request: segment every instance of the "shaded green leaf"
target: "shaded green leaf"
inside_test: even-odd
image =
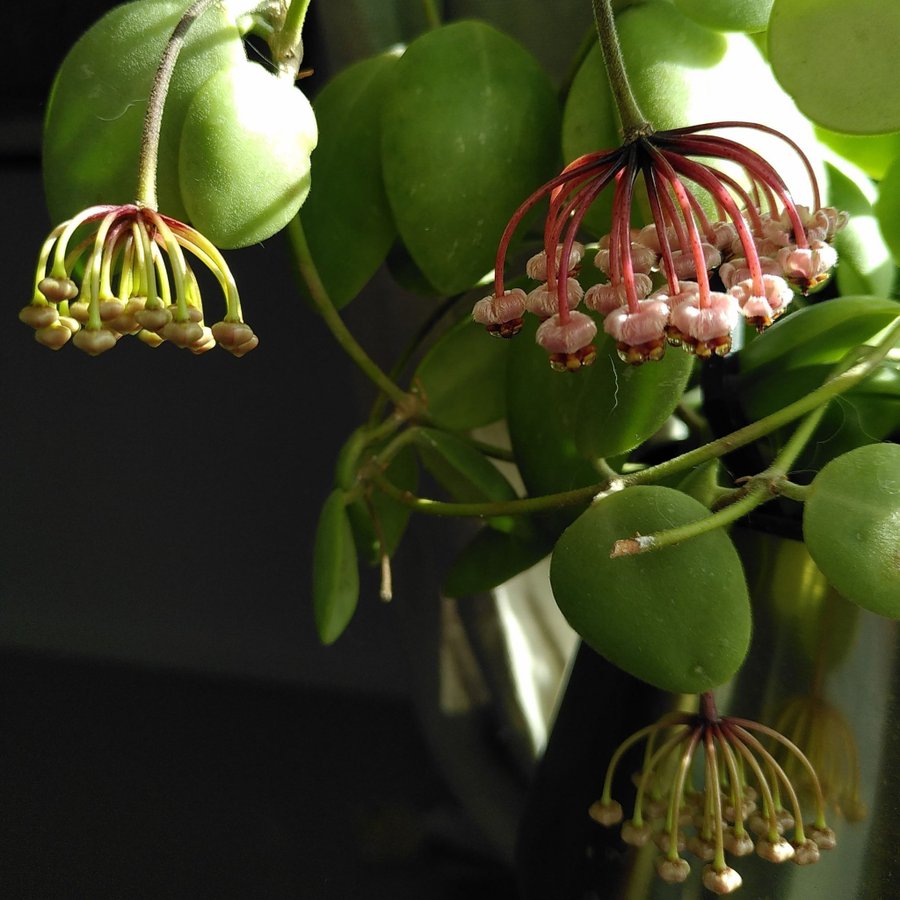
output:
[[[380,116],[383,99],[398,57],[390,53],[362,60],[343,70],[323,87],[313,103],[319,130],[319,142],[312,159],[312,187],[300,216],[312,256],[322,280],[336,306],[342,307],[356,296],[383,262],[397,234],[381,176],[380,143]]]
[[[349,623],[356,609],[359,591],[359,580],[355,547],[343,491],[336,489],[328,497],[321,511],[316,532],[313,561],[313,597],[315,620],[319,638],[324,644],[331,644],[341,635]]]
[[[432,420],[448,430],[466,431],[497,421],[505,416],[505,372],[509,341],[490,338],[483,327],[467,318],[447,331],[425,355],[417,368],[414,382],[426,400],[428,413]]]
[[[611,457],[633,450],[656,432],[672,414],[681,399],[691,374],[694,358],[683,350],[671,350],[659,361],[639,366],[628,365],[620,360],[615,349],[615,342],[601,327],[595,340],[597,359],[585,373],[585,384],[579,400],[576,422],[576,442],[585,457]]]
[[[411,43],[395,67],[391,89],[385,99],[382,122],[382,164],[387,193],[403,242],[429,282],[447,295],[469,289],[493,268],[497,245],[511,213],[537,186],[551,176],[558,156],[559,112],[552,83],[536,61],[520,44],[483,22],[463,21],[429,31]]]
[[[502,501],[515,499],[517,495],[513,487],[492,462],[465,440],[452,434],[429,428],[416,428],[415,441],[425,468],[455,499],[461,502]]]
[[[836,298],[811,305],[786,315],[738,352],[741,381],[755,381],[764,374],[763,369],[768,368],[782,375],[789,369],[821,363],[836,363],[853,347],[866,341],[892,322],[900,313],[900,303],[884,298],[865,296]]]
[[[553,538],[539,532],[533,532],[530,537],[524,538],[516,534],[503,533],[490,528],[482,528],[461,551],[450,567],[443,586],[443,592],[450,597],[472,596],[492,589],[534,565],[550,553],[554,542]]]

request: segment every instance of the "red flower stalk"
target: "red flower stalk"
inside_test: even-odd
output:
[[[847,222],[847,214],[821,207],[819,188],[810,162],[794,140],[765,125],[736,121],[726,121],[657,132],[641,132],[620,147],[583,155],[526,199],[510,218],[498,246],[493,294],[476,303],[472,316],[495,334],[508,338],[520,330],[525,310],[545,319],[536,336],[556,369],[575,369],[593,361],[594,319],[576,309],[580,302],[604,316],[604,330],[615,339],[620,358],[633,364],[661,358],[667,342],[704,358],[730,352],[732,331],[742,316],[761,331],[783,312],[796,292],[805,294],[823,285],[838,258],[829,241]],[[704,132],[735,127],[750,128],[778,137],[798,154],[810,177],[813,211],[795,203],[782,177],[760,154],[731,139]],[[527,273],[544,282],[527,296],[521,289],[504,290],[504,265],[510,242],[527,211],[549,196],[543,251],[529,261]],[[584,217],[596,198],[613,183],[611,230],[599,240],[595,263],[608,278],[583,294],[576,278],[584,248],[578,239]],[[653,222],[642,229],[632,228],[632,205],[639,176],[643,182]],[[744,177],[739,179],[715,167],[715,159],[737,167]],[[717,272],[720,284],[711,285],[711,276]]]

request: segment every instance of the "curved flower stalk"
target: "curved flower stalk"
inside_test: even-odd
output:
[[[801,865],[817,863],[821,851],[836,846],[835,834],[825,821],[825,799],[811,763],[791,741],[767,726],[736,717],[718,715],[711,694],[701,694],[699,714],[672,713],[631,735],[615,752],[608,766],[601,798],[590,807],[591,818],[607,827],[623,822],[623,807],[611,797],[614,772],[627,750],[645,740],[643,768],[634,778],[637,790],[632,816],[621,825],[624,842],[641,847],[653,839],[663,854],[657,859],[657,872],[663,880],[673,883],[685,881],[690,871],[690,862],[680,854],[686,849],[704,862],[703,885],[713,893],[726,894],[737,890],[742,883],[739,873],[727,863],[725,853],[739,858],[753,852],[772,863],[791,861]],[[815,821],[804,827],[798,795],[786,770],[764,743],[766,739],[788,754],[805,773],[814,791]],[[791,841],[783,835],[792,829]]]
[[[251,328],[243,322],[237,288],[226,262],[217,249],[196,230],[143,205],[92,206],[54,228],[43,244],[36,271],[32,301],[20,311],[20,320],[34,328],[37,341],[55,350],[70,341],[93,357],[113,347],[124,334],[133,334],[152,347],[167,341],[200,354],[218,344],[240,358],[259,343]],[[199,285],[184,250],[209,269],[225,294],[226,316],[210,328],[205,322]]]
[[[656,132],[647,125],[618,148],[582,155],[526,199],[514,213],[498,243],[493,294],[476,303],[472,316],[492,333],[508,338],[520,330],[525,310],[544,318],[536,339],[550,354],[551,365],[558,370],[576,369],[593,361],[594,321],[575,308],[581,303],[605,317],[603,327],[615,340],[620,358],[634,364],[661,358],[667,344],[680,346],[702,358],[729,353],[734,329],[742,317],[761,331],[785,311],[795,293],[806,294],[823,286],[838,258],[829,241],[847,223],[847,214],[821,205],[818,185],[809,161],[794,141],[772,128],[755,123],[726,121]],[[813,199],[812,209],[795,203],[782,177],[760,154],[733,140],[708,131],[747,127],[777,137],[799,155],[809,175]],[[544,249],[527,263],[527,275],[542,282],[531,294],[504,288],[504,264],[511,239],[526,213],[547,196],[550,208],[544,224]],[[612,230],[600,238],[594,262],[607,279],[583,293],[576,277],[585,248],[578,240],[583,218],[599,195],[612,185]],[[643,182],[653,222],[640,229],[632,226],[632,208],[639,177]],[[736,166],[744,177],[728,174]]]

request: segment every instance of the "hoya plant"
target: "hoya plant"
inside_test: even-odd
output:
[[[751,577],[760,561],[735,534],[773,513],[803,553],[790,572],[813,571],[823,592],[811,606],[799,587],[778,601],[815,632],[828,604],[889,620],[900,618],[900,317],[900,84],[893,71],[900,7],[882,0],[592,0],[592,33],[571,33],[569,74],[554,80],[527,46],[478,17],[443,21],[435,4],[423,3],[427,28],[408,42],[351,62],[308,99],[301,76],[307,0],[262,4],[247,0],[131,0],[94,23],[62,60],[47,107],[43,153],[47,207],[55,224],[38,254],[33,295],[18,315],[45,347],[104,354],[126,335],[202,353],[218,346],[238,357],[267,351],[247,321],[225,255],[284,231],[294,253],[299,314],[322,317],[346,359],[372,381],[373,403],[337,455],[333,484],[321,508],[306,602],[321,641],[331,645],[350,627],[361,596],[360,568],[378,567],[383,600],[392,597],[391,559],[422,516],[468,519],[473,536],[439,580],[447,596],[474,598],[550,557],[547,591],[584,644],[620,670],[670,696],[670,710],[626,739],[597,778],[595,804],[570,812],[620,829],[625,844],[658,846],[656,871],[665,882],[685,882],[696,860],[706,890],[724,895],[740,888],[739,858],[751,853],[775,863],[812,864],[837,845],[842,821],[862,814],[822,772],[822,749],[793,718],[770,723],[744,718],[735,684],[753,644],[766,638],[753,625],[770,598]],[[366,287],[376,275],[397,285],[417,326],[409,347],[389,370],[379,366],[340,313],[350,303],[367,302],[366,316],[386,315]],[[645,747],[626,816],[613,791],[616,768],[640,743]],[[225,305],[210,315],[200,295],[211,275]]]

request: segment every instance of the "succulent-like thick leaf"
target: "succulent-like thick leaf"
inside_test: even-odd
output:
[[[835,131],[851,133],[881,133],[900,129],[900,83],[896,77],[897,37],[900,32],[900,4],[878,0],[775,0],[769,21],[768,38],[769,53],[775,74],[805,115],[817,123]]]
[[[425,468],[453,499],[459,502],[500,502],[516,499],[515,489],[492,462],[465,440],[451,433],[429,428],[417,428],[415,444]],[[510,531],[515,528],[515,520],[507,516],[489,519],[490,525],[501,530]]]
[[[415,372],[414,385],[426,399],[428,414],[432,420],[448,430],[467,431],[499,420],[505,416],[505,371],[509,342],[491,338],[482,326],[467,318],[449,329],[424,356]]]
[[[529,194],[552,175],[559,151],[559,111],[552,83],[536,61],[521,45],[487,24],[476,21],[463,21],[429,31],[411,43],[394,68],[392,84],[384,103],[382,122],[382,163],[386,189],[400,234],[414,261],[432,284],[447,295],[469,289],[493,268],[497,245],[510,215]]]
[[[449,433],[430,428],[417,428],[415,442],[426,468],[438,482],[459,502],[500,501],[515,499],[516,495],[514,488],[489,459],[463,439]]]
[[[554,542],[541,532],[534,532],[528,537],[505,533],[489,528],[482,528],[462,550],[449,569],[442,590],[447,596],[456,597],[472,596],[492,589],[534,565],[550,553]]]
[[[837,297],[811,305],[788,314],[738,352],[741,381],[752,382],[767,374],[777,372],[783,378],[785,372],[789,369],[821,363],[836,363],[854,346],[863,343],[891,323],[900,313],[900,304],[890,299],[866,296]]]
[[[839,293],[844,295],[869,294],[876,296],[889,296],[896,274],[890,251],[880,233],[874,210],[867,192],[875,199],[871,183],[860,170],[855,178],[829,163],[825,165],[828,177],[828,204],[848,213],[851,217],[845,228],[836,234],[833,241],[839,260],[835,273]]]
[[[599,473],[580,451],[575,439],[581,398],[586,385],[585,372],[558,373],[551,370],[545,352],[535,344],[536,321],[529,315],[520,334],[511,341],[507,370],[507,423],[516,463],[529,494],[534,496],[562,492],[601,481]],[[546,520],[560,531],[580,510],[563,512]]]
[[[313,562],[313,598],[316,626],[320,640],[326,644],[331,644],[341,635],[349,623],[356,609],[359,591],[359,579],[355,546],[346,506],[344,492],[337,488],[328,497],[321,511],[316,533]]]
[[[397,234],[382,180],[380,153],[380,118],[383,100],[398,58],[396,54],[388,53],[360,61],[343,70],[324,86],[313,103],[319,130],[319,141],[313,157],[312,188],[300,215],[310,251],[320,276],[335,305],[340,308],[356,297],[384,260]]]
[[[576,440],[583,455],[589,458],[614,456],[631,451],[656,432],[667,420],[681,400],[693,367],[693,357],[681,350],[669,350],[660,361],[638,366],[624,364],[617,355],[614,340],[600,329],[595,342],[598,351],[596,361],[586,373],[574,373],[585,377],[585,384],[579,403],[576,423]]]

